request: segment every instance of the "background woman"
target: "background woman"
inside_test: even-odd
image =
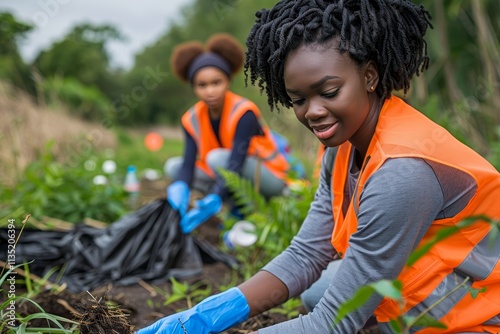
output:
[[[185,135],[185,148],[183,157],[175,157],[166,161],[165,172],[169,178],[175,180],[167,189],[167,197],[173,208],[181,212],[181,226],[186,234],[221,209],[222,201],[230,197],[223,180],[216,172],[219,167],[239,174],[243,177],[258,183],[258,188],[263,195],[267,197],[281,194],[285,186],[285,179],[289,166],[285,157],[280,153],[269,129],[262,119],[260,111],[254,103],[230,91],[231,77],[240,70],[244,59],[244,51],[238,42],[228,34],[216,34],[209,39],[205,45],[195,41],[187,42],[176,47],[171,58],[171,65],[174,72],[178,77],[192,85],[194,93],[200,100],[182,116],[182,125]],[[195,203],[196,207],[186,214],[191,186],[208,195]]]

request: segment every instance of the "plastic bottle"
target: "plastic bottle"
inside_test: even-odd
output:
[[[233,249],[238,246],[243,247],[248,247],[252,245],[256,242],[258,238],[255,232],[256,229],[255,225],[250,222],[244,220],[240,220],[234,224],[232,228],[223,235],[223,242],[228,248]]]
[[[129,194],[128,202],[131,208],[134,209],[137,207],[138,203],[140,188],[140,182],[137,176],[137,171],[135,166],[131,165],[127,167],[127,172],[125,177],[124,186],[125,191]]]

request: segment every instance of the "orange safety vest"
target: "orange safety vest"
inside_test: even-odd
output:
[[[265,134],[253,136],[250,141],[247,155],[253,156],[261,160],[263,164],[272,174],[281,179],[285,179],[289,166],[285,157],[280,153],[278,148],[272,137],[271,131],[262,118],[260,111],[254,103],[234,93],[227,91],[225,95],[224,104],[220,120],[219,134],[220,142],[218,141],[211,124],[208,107],[205,102],[199,101],[182,116],[181,121],[186,130],[192,137],[197,144],[198,152],[198,159],[196,162],[196,166],[204,171],[209,175],[214,176],[214,172],[210,169],[206,162],[207,154],[212,150],[218,148],[223,148],[232,149],[233,142],[237,125],[242,116],[249,110],[255,114],[264,133]]]
[[[344,198],[343,193],[348,174],[349,157],[352,147],[348,141],[339,147],[332,175],[332,189],[333,195],[332,206],[335,225],[332,235],[332,244],[342,258],[348,249],[350,236],[357,231],[360,196],[369,177],[377,171],[387,159],[405,157],[421,158],[455,168],[473,177],[477,185],[477,191],[465,208],[454,217],[435,220],[424,236],[419,246],[429,241],[443,228],[454,226],[466,217],[484,215],[497,221],[500,217],[500,175],[496,169],[477,153],[461,143],[444,129],[395,96],[385,101],[382,109],[360,173],[357,186],[351,199]],[[462,282],[465,277],[470,277],[470,287],[478,289],[486,287],[486,291],[479,293],[475,299],[463,288],[448,297],[436,307],[442,310],[438,317],[449,329],[443,330],[432,328],[418,328],[414,333],[444,333],[481,332],[500,333],[500,237],[494,231],[489,223],[479,220],[470,226],[436,244],[412,266],[404,268],[398,278],[403,284],[403,294],[406,304],[402,310],[396,301],[385,298],[375,311],[378,322],[385,323],[402,315],[418,315],[437,300],[440,295],[449,290],[446,283],[455,286]],[[349,200],[350,204],[345,216],[342,210],[344,200]]]

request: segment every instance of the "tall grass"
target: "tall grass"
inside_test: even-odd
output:
[[[70,116],[68,112],[62,109],[52,109],[36,105],[28,95],[0,82],[0,161],[2,161],[2,173],[0,173],[0,184],[14,184],[24,168],[37,157],[47,142],[52,139],[55,143],[53,149],[55,154],[61,162],[71,163],[71,159],[76,155],[85,157],[93,148],[101,149],[116,146],[116,140],[111,131],[99,124],[89,123]]]
[[[70,112],[62,106],[58,108],[50,108],[38,105],[26,94],[0,82],[0,157],[2,163],[2,172],[0,176],[0,184],[9,185],[14,185],[18,180],[26,166],[38,159],[48,141],[54,141],[52,151],[59,162],[69,164],[90,158],[97,153],[115,160],[119,168],[125,170],[127,165],[134,164],[140,170],[148,168],[162,170],[165,160],[170,157],[182,154],[183,145],[182,134],[178,129],[168,128],[154,129],[165,138],[164,145],[159,151],[153,152],[147,150],[144,144],[144,137],[148,131],[153,130],[146,128],[140,129],[106,128],[103,122],[87,122],[72,116]]]

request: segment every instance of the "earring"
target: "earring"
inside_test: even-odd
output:
[[[370,92],[371,90],[373,92],[375,89],[374,85],[373,87],[372,85],[370,88]]]

